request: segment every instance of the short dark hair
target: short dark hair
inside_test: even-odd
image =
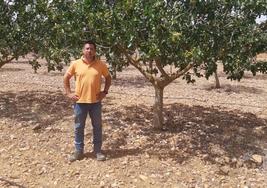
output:
[[[92,44],[96,50],[96,43],[92,40],[88,40],[84,42],[83,45],[84,46],[87,44]]]

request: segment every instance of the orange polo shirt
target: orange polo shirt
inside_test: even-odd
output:
[[[75,75],[75,93],[78,97],[79,95],[79,101],[78,99],[77,103],[94,103],[98,102],[96,96],[101,90],[101,78],[102,76],[107,77],[109,74],[108,68],[107,68],[106,64],[99,60],[95,60],[92,64],[89,65],[85,63],[82,59],[78,59],[78,60],[72,62],[70,66],[66,72],[72,76]]]

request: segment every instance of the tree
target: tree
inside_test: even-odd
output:
[[[26,54],[30,51],[30,47],[28,44],[31,39],[31,28],[28,24],[33,15],[29,12],[27,12],[26,5],[30,1],[17,1],[19,2],[11,1],[6,1],[2,0],[0,3],[0,60],[0,68],[5,64],[17,58]]]
[[[266,48],[266,30],[261,29],[255,22],[256,17],[266,13],[267,8],[266,1],[260,0],[255,2],[249,1],[172,1],[173,0],[165,1],[156,0],[146,1],[136,0],[114,1],[91,1],[89,0],[85,2],[86,16],[89,26],[88,30],[98,43],[108,46],[110,51],[118,53],[129,63],[142,73],[145,78],[153,84],[155,90],[154,123],[155,128],[161,129],[163,126],[163,92],[164,88],[176,79],[182,77],[189,82],[194,81],[194,76],[199,76],[203,75],[207,78],[215,72],[217,68],[217,61],[220,60],[229,79],[240,80],[243,75],[245,70],[249,70],[254,73],[266,70],[266,66],[259,66],[251,63],[251,58]],[[175,67],[175,72],[171,72],[167,70],[168,65]]]
[[[240,80],[247,69],[255,75],[257,71],[266,73],[266,63],[252,63],[251,59],[261,52],[266,50],[267,35],[266,30],[266,23],[256,24],[255,19],[261,15],[267,15],[267,4],[265,0],[249,1],[211,1],[189,0],[182,1],[168,0],[152,0],[148,1],[136,0],[129,0],[117,1],[113,0],[99,1],[95,0],[75,1],[47,0],[43,1],[35,0],[20,1],[15,0],[10,3],[1,3],[8,7],[18,5],[15,16],[9,16],[5,24],[10,23],[16,25],[20,29],[25,29],[27,35],[22,32],[20,38],[27,40],[21,44],[27,47],[24,52],[31,50],[48,61],[48,70],[61,69],[60,63],[63,58],[67,63],[71,57],[79,55],[80,45],[81,40],[90,38],[95,40],[101,49],[101,53],[106,55],[115,68],[126,66],[130,64],[140,71],[147,80],[151,82],[155,90],[154,118],[154,126],[160,130],[163,126],[163,94],[164,88],[178,78],[182,77],[189,82],[195,82],[195,77],[204,76],[208,79],[217,69],[217,62],[221,61],[223,69],[229,79]],[[23,20],[27,23],[30,28],[24,27]],[[5,33],[9,31],[1,28]],[[5,54],[1,51],[1,57]],[[6,40],[2,37],[1,42]],[[13,13],[6,11],[2,16],[6,13]]]
[[[84,26],[82,17],[83,13],[80,14],[79,9],[80,4],[75,1],[43,0],[44,1],[36,0],[27,0],[23,1],[17,0],[2,0],[0,3],[0,50],[0,68],[5,64],[13,60],[32,52],[36,55],[34,59],[29,62],[33,67],[35,71],[41,66],[38,61],[38,58],[44,58],[47,63],[48,71],[57,69],[62,70],[62,59],[68,64],[71,57],[78,57],[80,54],[80,42],[79,38],[83,35],[84,31],[83,30]]]

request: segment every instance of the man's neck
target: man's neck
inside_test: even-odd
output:
[[[95,57],[90,59],[86,58],[83,56],[82,59],[83,59],[85,63],[90,64],[92,64],[94,62],[95,58]]]

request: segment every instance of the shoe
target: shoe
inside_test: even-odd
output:
[[[69,161],[72,162],[77,161],[75,160],[80,160],[84,158],[84,156],[83,152],[77,151],[76,151],[69,157]]]
[[[106,159],[105,155],[101,153],[96,153],[96,157],[97,161],[105,161]]]

